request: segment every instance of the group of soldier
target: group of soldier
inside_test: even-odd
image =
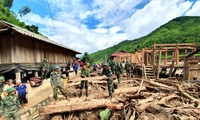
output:
[[[113,74],[115,74],[119,84],[121,80],[121,73],[122,75],[124,69],[126,70],[127,77],[130,77],[131,65],[127,60],[124,68],[121,62],[118,62],[111,60],[107,63],[104,63],[102,67],[102,72],[98,74],[101,76],[105,76],[106,81],[107,81],[109,97],[112,98],[112,93],[114,92],[113,79]],[[12,88],[7,89],[7,96],[6,96],[3,98],[0,97],[1,103],[1,107],[0,111],[4,116],[5,120],[9,120],[10,118],[15,120],[19,120],[19,113],[18,113],[20,105],[19,101],[16,94],[16,89],[11,87]],[[57,65],[56,64],[53,68],[53,70],[50,75],[50,81],[53,91],[53,97],[56,101],[58,98],[58,92],[59,90],[62,94],[66,99],[66,100],[70,100],[66,91],[63,86],[63,81],[62,83],[61,79],[68,79],[64,76],[63,76],[59,66]],[[83,64],[83,68],[82,66],[80,77],[82,78],[86,78],[86,80],[82,80],[81,82],[80,89],[80,93],[79,97],[83,96],[82,95],[83,89],[87,90],[86,91],[86,97],[88,97],[88,82],[87,78],[90,77],[91,70],[87,67],[89,67],[89,64],[85,63],[87,64]],[[45,59],[43,64],[42,65],[42,78],[45,79],[47,78],[47,74],[49,71],[49,66],[48,61],[49,60]],[[0,92],[2,93],[5,80],[3,76],[0,76]]]
[[[16,89],[13,87],[11,87],[7,89],[6,92],[7,92],[6,96],[3,97],[3,99],[0,95],[1,108],[0,106],[0,113],[1,117],[3,114],[4,120],[20,120],[19,113],[18,114],[20,106],[19,100],[16,93]],[[0,76],[0,94],[4,93],[3,92],[3,89],[5,85],[5,80],[3,76]]]
[[[113,74],[115,74],[117,78],[119,84],[121,80],[121,75],[124,71],[125,69],[126,73],[127,79],[129,79],[131,74],[131,68],[132,70],[131,64],[127,59],[125,63],[123,62],[111,60],[110,59],[109,64],[110,68]]]
[[[116,62],[112,60],[111,60],[107,63],[106,61],[103,65],[102,68],[102,72],[97,75],[104,76],[105,76],[106,81],[107,81],[109,97],[112,98],[112,93],[114,92],[113,79],[113,74],[115,74],[117,78],[119,84],[121,80],[121,75],[125,69],[127,76],[127,78],[130,78],[131,66],[130,62],[128,61],[126,61],[124,68],[121,62]],[[53,71],[50,75],[50,82],[53,89],[53,96],[56,101],[58,99],[57,95],[59,90],[66,99],[66,100],[70,100],[68,96],[63,87],[61,80],[62,78],[65,79],[67,78],[61,75],[63,74],[60,71],[60,67],[57,65],[55,65]],[[89,65],[90,64],[87,63],[83,64],[80,75],[81,78],[85,78],[85,80],[82,80],[81,83],[80,88],[80,92],[79,97],[83,96],[82,95],[83,89],[85,89],[86,97],[88,97],[88,82],[87,78],[91,76],[91,69],[89,69]]]

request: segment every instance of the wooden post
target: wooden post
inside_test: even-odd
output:
[[[142,52],[142,64],[144,64],[144,59],[145,49],[143,47]]]
[[[144,55],[144,64],[147,65],[148,65],[148,52],[145,52]]]
[[[184,58],[184,63],[183,76],[183,80],[189,80],[189,76],[188,78],[189,74],[189,65],[186,58]]]
[[[150,64],[149,63],[149,53],[146,53],[146,65]]]
[[[167,50],[166,49],[165,56],[165,66],[167,64],[168,56]]]
[[[161,49],[159,52],[159,56],[157,64],[157,74],[156,79],[159,79],[160,67],[162,54],[162,53]]]
[[[154,42],[153,49],[153,54],[152,58],[153,56],[152,63],[153,67],[155,65],[156,57],[156,49],[155,51],[156,47],[156,44]]]
[[[38,71],[35,71],[34,73],[34,77],[38,77]]]
[[[175,53],[176,51],[175,55],[176,53],[176,65],[180,64],[179,63],[179,53],[178,44],[176,47]]]
[[[195,52],[196,50],[196,46],[195,48],[196,45],[194,41],[192,47],[193,47],[192,52]],[[192,57],[194,58],[196,56],[193,55]]]
[[[142,64],[142,76],[145,78],[143,79],[147,79],[146,73],[145,64]]]
[[[17,72],[16,74],[15,72],[16,80],[21,80],[21,72]]]

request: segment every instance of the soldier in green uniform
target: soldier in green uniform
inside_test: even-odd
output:
[[[51,73],[50,78],[50,82],[53,89],[53,97],[56,101],[58,97],[57,98],[58,90],[60,90],[60,92],[61,92],[64,97],[65,95],[66,100],[70,100],[69,99],[66,92],[65,91],[62,84],[61,79],[61,78],[66,79],[66,77],[62,76],[62,74],[60,70],[60,67],[57,65],[54,66],[54,71]]]
[[[130,78],[131,66],[130,62],[127,60],[125,64],[125,68],[127,76],[127,80],[128,79]]]
[[[4,79],[5,81],[4,76],[0,76],[0,104],[2,99],[1,96],[3,93],[3,89],[5,85],[4,81]],[[2,108],[0,107],[0,118],[2,116],[2,112],[3,112]],[[0,105],[1,106],[1,103]]]
[[[121,66],[119,62],[116,62],[115,69],[115,74],[117,77],[118,83],[120,83],[121,79],[120,75],[122,74],[122,70]]]
[[[3,93],[3,89],[5,85],[5,81],[4,76],[0,76],[0,102],[1,100],[1,94]]]
[[[47,79],[47,76],[49,72],[49,64],[47,59],[44,59],[43,63],[42,64],[42,79]]]
[[[115,73],[115,61],[111,60],[109,61],[109,65],[113,74]]]
[[[20,120],[19,114],[19,110],[20,104],[18,98],[16,94],[16,89],[12,87],[8,89],[7,92],[8,95],[3,98],[1,102],[1,106],[3,111],[4,119],[7,120]]]
[[[82,80],[81,82],[80,93],[79,97],[83,96],[82,95],[82,89],[85,88],[86,92],[86,97],[88,97],[88,80]],[[88,69],[86,64],[84,64],[82,69],[81,72],[81,78],[90,77],[90,73]]]
[[[108,78],[106,78],[108,86],[109,97],[112,98],[112,94],[114,91],[113,83],[112,72],[109,68],[107,63],[105,63],[103,67],[103,71],[102,71],[101,75],[104,75]]]

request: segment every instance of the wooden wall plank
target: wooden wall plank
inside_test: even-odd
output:
[[[7,36],[3,37],[2,36],[0,40],[1,42],[0,46],[1,50],[1,59],[0,57],[1,61],[2,64],[11,63],[11,38]]]
[[[30,37],[16,33],[12,35],[7,35],[7,37],[0,36],[0,64],[21,63],[42,63],[45,57],[49,60],[50,63],[57,64],[65,64],[69,61],[72,62],[76,57],[74,52],[45,42],[44,41],[40,41]]]

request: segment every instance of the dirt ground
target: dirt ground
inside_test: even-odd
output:
[[[23,112],[36,105],[43,100],[51,96],[52,96],[53,92],[50,84],[50,80],[48,79],[46,80],[44,80],[40,86],[36,87],[31,87],[29,83],[26,84],[28,89],[28,103],[26,108],[22,108],[21,107],[20,112]],[[70,79],[74,78],[74,73],[72,73],[74,72],[70,73]]]

